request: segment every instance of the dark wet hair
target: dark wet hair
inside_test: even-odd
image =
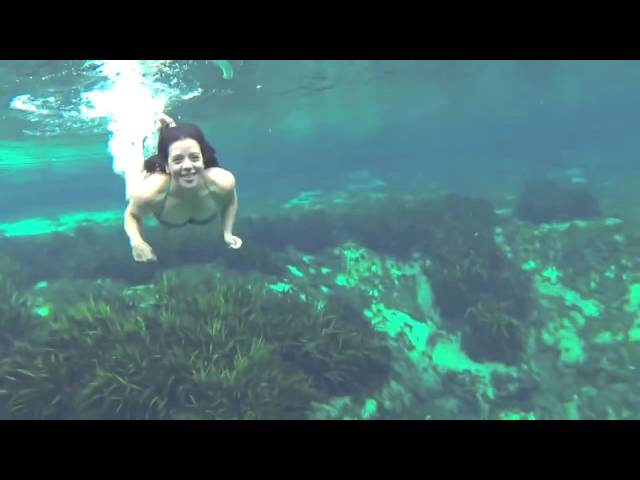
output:
[[[157,148],[157,154],[145,159],[144,166],[144,170],[151,173],[156,172],[165,173],[168,160],[169,147],[176,141],[187,139],[193,139],[199,144],[203,157],[205,169],[219,166],[215,151],[211,145],[207,142],[202,131],[196,125],[190,124],[180,124],[174,127],[164,126],[160,131]]]

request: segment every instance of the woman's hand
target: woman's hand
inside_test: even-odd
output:
[[[225,233],[224,238],[225,243],[230,247],[228,248],[238,249],[242,246],[243,242],[240,238],[231,234],[226,234]]]
[[[134,260],[138,262],[143,262],[156,261],[157,258],[150,245],[143,241],[132,245],[132,252]]]
[[[158,130],[166,126],[171,127],[175,127],[176,123],[172,118],[167,115],[163,113],[161,113],[158,117],[155,124],[155,129]]]

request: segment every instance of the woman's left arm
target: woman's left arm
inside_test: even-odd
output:
[[[238,209],[238,197],[235,185],[235,178],[230,172],[220,169],[216,183],[224,196],[224,200],[221,216],[224,240],[230,247],[236,249],[241,247],[243,241],[238,237],[233,235],[233,228]]]

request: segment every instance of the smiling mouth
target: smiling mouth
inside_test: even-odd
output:
[[[185,174],[181,175],[181,178],[188,180],[195,179],[195,173],[191,173],[189,174]]]

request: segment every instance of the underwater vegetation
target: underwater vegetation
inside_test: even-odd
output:
[[[530,329],[529,319],[532,307],[531,278],[507,257],[496,242],[494,232],[498,220],[491,205],[486,201],[449,196],[435,202],[430,210],[435,212],[433,220],[440,230],[424,253],[430,260],[424,269],[432,284],[437,305],[444,320],[461,331],[463,350],[475,361],[497,361],[509,364],[518,362],[525,351],[527,335]]]
[[[29,271],[24,264],[9,256],[0,254],[0,279],[10,281],[11,285],[17,288],[24,288],[30,286],[32,280],[29,275]]]
[[[0,237],[0,251],[20,265],[19,272],[26,285],[45,279],[69,278],[74,279],[91,279],[108,278],[133,284],[149,283],[160,270],[187,264],[198,264],[215,262],[239,272],[257,272],[269,275],[281,275],[284,271],[284,257],[292,247],[300,252],[313,253],[335,245],[334,223],[328,215],[321,212],[310,212],[303,215],[239,219],[236,229],[249,239],[240,250],[229,251],[223,244],[219,230],[206,228],[194,228],[168,232],[161,228],[149,228],[145,233],[145,237],[154,248],[160,260],[156,263],[139,264],[133,261],[126,237],[120,229],[100,226],[81,226],[69,232],[29,237]]]
[[[161,229],[149,229],[148,236],[161,261],[156,264],[137,264],[132,261],[124,233],[111,229],[82,227],[69,234],[59,234],[39,238],[1,239],[3,250],[29,268],[28,276],[33,282],[46,278],[94,279],[109,278],[131,284],[147,283],[163,270],[187,264],[215,263],[238,272],[258,273],[276,277],[285,274],[288,258],[293,252],[318,253],[350,240],[378,253],[402,259],[424,259],[424,272],[431,280],[437,305],[445,322],[462,332],[464,347],[473,359],[516,362],[524,350],[530,310],[530,278],[508,259],[496,244],[493,232],[499,221],[490,202],[452,194],[428,198],[389,198],[361,201],[331,212],[315,210],[280,216],[241,219],[236,229],[248,240],[240,251],[230,251],[218,243],[209,229],[191,229],[169,235]]]
[[[599,218],[550,224],[516,220],[486,200],[457,195],[422,198],[389,197],[267,217],[241,218],[236,227],[246,243],[240,251],[227,250],[211,228],[193,228],[176,231],[150,227],[145,234],[161,258],[154,266],[133,263],[124,234],[117,229],[84,226],[71,233],[40,237],[0,238],[0,323],[0,418],[19,418],[625,418],[637,418],[636,369],[640,356],[640,278],[637,274],[640,236],[619,219]],[[548,218],[569,218],[563,213]]]
[[[16,342],[33,337],[38,326],[38,320],[31,311],[27,300],[17,293],[15,285],[1,271],[0,276],[0,359],[10,354],[13,349]]]
[[[226,275],[184,273],[172,271],[157,277],[146,293],[154,301],[143,306],[122,295],[100,300],[89,298],[65,311],[56,311],[48,318],[49,328],[47,335],[38,341],[16,341],[8,355],[0,360],[0,418],[34,418],[169,419],[173,418],[230,419],[304,418],[313,403],[337,394],[363,394],[384,384],[389,373],[389,353],[382,338],[360,314],[338,299],[331,299],[324,304],[274,292],[262,281]]]
[[[275,216],[243,219],[238,221],[238,229],[246,232],[245,236],[258,239],[261,246],[271,251],[281,251],[291,247],[301,252],[312,254],[318,253],[327,248],[334,247],[338,242],[336,237],[337,229],[337,220],[335,216],[320,210],[310,210],[312,211],[299,212]]]
[[[138,264],[132,262],[126,239],[118,229],[96,226],[82,226],[69,233],[55,233],[43,236],[0,238],[0,250],[5,255],[21,265],[21,272],[30,285],[39,281],[64,278],[73,279],[91,279],[108,278],[133,283],[140,283],[151,281],[158,266],[151,264]]]
[[[423,200],[395,197],[382,200],[361,201],[352,205],[338,213],[341,226],[347,239],[362,245],[367,248],[382,254],[392,255],[402,259],[408,259],[417,251],[424,251],[438,234],[438,226],[429,223],[429,213],[424,210],[431,204],[429,199]]]
[[[522,312],[514,301],[505,300],[499,302],[492,299],[484,300],[480,299],[474,306],[469,308],[465,314],[468,324],[464,327],[462,337],[462,348],[471,358],[477,361],[495,361],[513,365],[521,361],[526,350],[527,336],[531,327],[527,323],[528,311]]]
[[[517,218],[537,224],[555,222],[563,222],[572,220],[593,218],[600,215],[599,201],[583,186],[567,185],[549,180],[533,180],[527,182],[520,194],[515,212]]]

